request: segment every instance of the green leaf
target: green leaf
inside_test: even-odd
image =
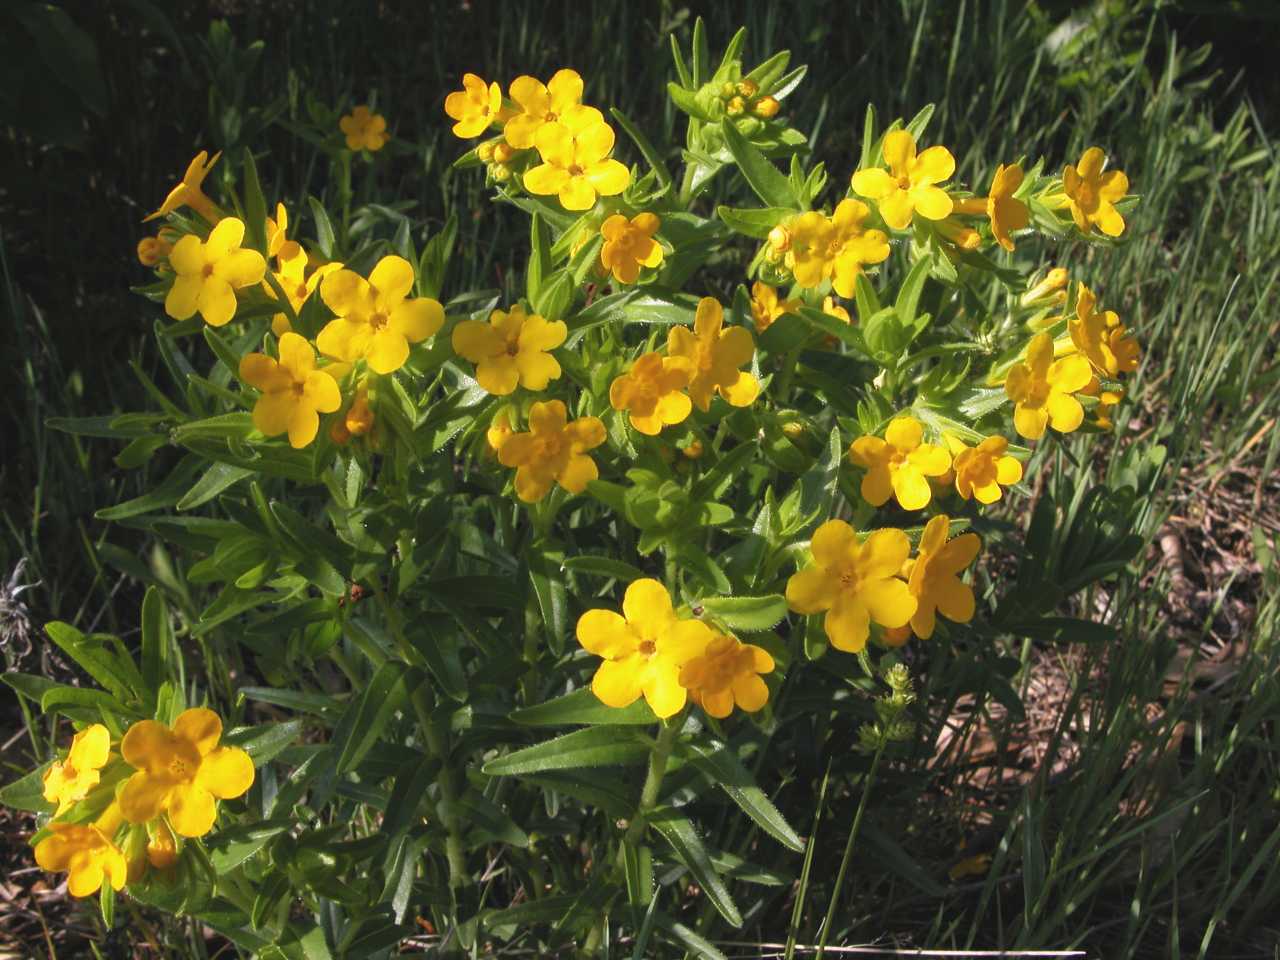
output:
[[[220,876],[233,870],[260,850],[275,837],[289,829],[294,822],[290,819],[276,819],[250,824],[219,829],[207,843],[210,861],[216,873]]]
[[[172,628],[166,603],[158,587],[151,585],[145,591],[141,613],[142,648],[141,652],[143,680],[148,693],[153,696],[168,676],[168,666],[174,651]]]
[[[798,204],[787,177],[783,174],[753,145],[741,134],[730,120],[721,121],[721,129],[726,145],[750,187],[763,202],[772,207],[784,207],[794,210],[798,209]]]
[[[868,355],[868,349],[861,331],[852,325],[815,308],[803,306],[795,313],[807,326],[846,343],[863,356]]]
[[[739,911],[721,877],[716,871],[691,821],[680,812],[670,807],[661,807],[646,814],[646,820],[667,840],[676,856],[690,871],[693,877],[725,920],[734,927],[740,927],[743,921]]]
[[[649,745],[626,727],[609,725],[590,727],[529,747],[490,761],[483,766],[483,773],[488,776],[503,776],[587,767],[636,764],[644,761],[649,755]]]
[[[414,668],[395,661],[388,661],[380,666],[367,686],[347,708],[334,731],[333,745],[337,758],[335,764],[336,775],[341,776],[353,770],[368,751],[378,740],[409,692],[422,678]]]
[[[244,150],[244,179],[245,227],[246,246],[254,249],[265,256],[267,252],[266,227],[267,207],[251,149],[246,146]]]
[[[760,597],[718,597],[703,599],[698,602],[703,611],[732,629],[748,631],[765,631],[775,626],[787,615],[788,609],[786,600],[782,595],[772,594]]]
[[[121,423],[125,418],[119,415],[75,418],[54,417],[46,419],[45,425],[51,429],[79,436],[108,438],[144,436],[153,432],[153,425],[140,420],[132,420]],[[161,422],[164,418],[157,415],[132,415],[136,417],[144,417],[155,423]]]
[[[254,475],[255,470],[223,463],[214,463],[209,466],[196,482],[178,502],[175,507],[180,511],[189,510],[202,505],[215,497],[241,480]]]
[[[623,112],[616,108],[610,108],[610,113],[613,117],[636,144],[641,153],[652,169],[664,191],[671,189],[673,182],[671,174],[654,146],[642,132]]]
[[[465,701],[468,694],[467,677],[461,661],[456,633],[430,618],[419,618],[406,627],[406,637],[412,647],[422,658],[423,664],[447,696],[459,702]]]
[[[275,722],[237,729],[228,732],[223,739],[224,743],[237,746],[244,750],[253,761],[255,767],[261,767],[298,741],[304,730],[303,720],[291,720],[283,722]]]
[[[724,790],[739,807],[766,832],[791,850],[798,852],[804,851],[804,843],[771,801],[757,785],[751,774],[727,745],[717,740],[710,740],[706,746],[696,743],[682,744],[676,749],[715,784]]]
[[[316,226],[316,249],[327,260],[333,260],[335,253],[335,233],[327,212],[322,204],[313,196],[308,196],[308,201]]]
[[[932,255],[926,254],[917,260],[903,281],[894,305],[899,322],[905,327],[911,327],[915,322],[920,298],[934,259]]]
[[[54,810],[54,805],[43,799],[43,775],[50,764],[45,764],[17,780],[10,782],[0,789],[0,806],[30,812],[45,813]]]
[[[705,960],[727,960],[726,956],[708,941],[683,924],[660,912],[654,912],[655,925],[665,933],[668,938],[689,954]]]
[[[639,699],[627,707],[617,708],[607,706],[588,688],[583,688],[557,698],[533,706],[515,710],[509,716],[513,722],[533,726],[552,726],[568,724],[609,725],[636,725],[647,726],[656,723],[658,719],[643,699]]]
[[[526,280],[526,295],[530,303],[537,303],[545,280],[552,275],[552,264],[550,252],[551,242],[549,229],[541,214],[534,212],[531,217],[530,228],[530,252]]]
[[[456,810],[462,822],[486,835],[470,846],[487,845],[495,841],[519,848],[528,848],[530,840],[527,834],[502,808],[473,788],[456,801]]]
[[[50,638],[100,685],[116,697],[124,700],[136,698],[141,679],[135,664],[122,652],[111,652],[97,635],[88,637],[69,624],[57,620],[46,625],[45,629]]]
[[[563,550],[538,542],[528,552],[528,568],[530,580],[544,624],[549,646],[553,654],[558,657],[563,654],[568,629],[568,595],[562,568],[564,557]]]
[[[436,781],[441,763],[434,758],[424,756],[416,765],[408,766],[395,778],[381,827],[382,832],[393,835],[413,825],[423,802],[428,795],[428,788]]]
[[[563,564],[564,569],[586,574],[628,582],[646,577],[645,573],[632,565],[608,557],[592,555],[581,555],[564,559]]]
[[[794,209],[786,207],[744,208],[733,208],[723,205],[716,207],[717,216],[732,230],[740,234],[759,239],[766,239],[777,224],[795,213]]]

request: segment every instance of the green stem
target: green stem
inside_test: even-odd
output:
[[[413,692],[412,699],[426,746],[430,754],[440,760],[441,766],[438,782],[442,800],[437,806],[437,813],[446,831],[446,855],[448,863],[450,887],[455,888],[466,885],[468,875],[461,829],[457,814],[460,795],[455,772],[449,761],[449,747],[447,735],[433,717],[434,701],[429,687],[425,682],[419,684]]]
[[[656,805],[666,767],[677,735],[682,724],[678,716],[660,727],[658,736],[650,755],[647,773],[636,812],[624,837],[625,842],[634,844],[642,840],[645,824],[645,816]]]
[[[352,197],[351,184],[351,151],[343,150],[340,154],[340,170],[339,197],[342,207],[341,246],[343,253],[347,252],[351,201]]]
[[[829,903],[827,914],[820,933],[816,960],[822,960],[830,931],[833,924],[839,896],[851,859],[855,842],[879,764],[888,740],[882,738],[874,756],[870,769],[864,782],[860,800],[842,858]]]

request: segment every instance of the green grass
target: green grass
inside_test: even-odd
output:
[[[748,61],[785,46],[813,67],[790,106],[818,155],[842,178],[855,160],[862,113],[871,102],[882,118],[912,114],[926,102],[938,102],[930,136],[955,150],[962,179],[985,182],[996,162],[1022,155],[1073,159],[1089,144],[1103,144],[1143,197],[1125,243],[1104,254],[1083,245],[1019,249],[1018,258],[1070,264],[1135,328],[1145,347],[1116,431],[1091,447],[1081,440],[1042,447],[1026,471],[1041,508],[1060,515],[1059,530],[1086,521],[1081,494],[1093,481],[1132,486],[1136,499],[1102,505],[1124,517],[1143,542],[1125,571],[1073,599],[1059,613],[1104,619],[1119,640],[1107,643],[1061,636],[996,651],[1018,660],[1010,684],[1030,695],[1051,674],[1058,685],[1054,698],[1037,700],[1039,763],[999,790],[973,782],[975,763],[958,750],[926,768],[928,749],[890,757],[882,768],[827,941],[946,949],[1087,948],[1111,956],[1272,956],[1280,903],[1280,569],[1276,568],[1280,371],[1275,354],[1280,274],[1280,163],[1248,82],[1214,73],[1222,54],[1196,53],[1174,18],[1137,5],[1082,6],[1073,12],[1080,29],[1056,50],[1045,39],[1069,11],[1014,2],[865,4],[844,18],[858,30],[835,27],[837,5],[764,3],[707,11],[712,39],[722,44],[742,16]],[[306,92],[328,103],[375,95],[407,150],[357,178],[357,189],[410,202],[417,242],[456,213],[463,225],[448,286],[452,290],[509,285],[523,251],[523,214],[493,207],[476,175],[448,169],[463,145],[450,136],[439,105],[464,69],[491,79],[574,64],[588,78],[587,99],[617,105],[662,143],[675,140],[676,115],[660,96],[671,72],[666,31],[687,42],[691,19],[672,5],[619,4],[606,19],[581,16],[581,6],[501,8],[501,16],[451,6],[433,21],[344,13],[344,4],[324,3],[308,18],[260,8],[235,23],[241,50],[255,36],[266,38],[261,60],[244,76],[222,76],[217,98],[203,93],[216,68],[196,34],[203,27],[187,13],[173,25],[181,48],[164,42],[153,10],[143,3],[112,17],[83,10],[114,98],[114,140],[96,127],[100,151],[42,156],[18,137],[10,143],[15,170],[73,179],[97,167],[102,188],[80,212],[82,234],[55,231],[56,211],[21,209],[25,220],[2,243],[11,376],[2,492],[8,534],[0,559],[8,569],[23,555],[43,585],[32,600],[38,620],[62,619],[130,636],[140,598],[137,573],[163,576],[165,558],[143,538],[91,519],[93,510],[144,490],[151,475],[112,467],[111,445],[52,433],[43,425],[52,416],[139,409],[145,403],[126,362],[155,373],[161,364],[144,335],[156,312],[124,289],[144,277],[130,262],[137,221],[197,144],[256,150],[268,193],[299,209],[326,181],[325,160],[279,125],[227,130],[277,99],[281,120],[302,117]],[[775,800],[796,827],[819,839],[802,885],[801,945],[815,941],[858,797],[866,761],[849,759],[848,722],[816,725],[809,755],[793,740],[773,745],[791,778],[776,784]],[[1207,537],[1243,554],[1234,573],[1186,547],[1185,565],[1207,596],[1189,604],[1184,583],[1155,544],[1208,507]],[[790,887],[761,897],[742,934],[727,934],[708,906],[700,932],[714,940],[785,940]],[[1244,645],[1232,668],[1212,684],[1167,671],[1176,662],[1192,668],[1226,632]],[[990,702],[971,705],[957,739],[981,724],[999,746],[1021,744],[1022,728]],[[931,680],[917,716],[936,737],[954,707],[945,680]],[[992,855],[986,875],[950,881],[947,869],[977,851]],[[150,8],[154,33],[110,41]],[[950,651],[940,645],[917,655],[943,678]],[[1239,634],[1222,618],[1238,602],[1252,611]],[[1013,501],[1002,519],[1026,527],[1032,506]],[[820,805],[815,797],[826,757],[839,757]],[[177,924],[165,932],[172,956],[189,956]],[[764,862],[789,876],[800,870],[796,857]],[[92,264],[64,291],[67,262]],[[103,350],[85,331],[109,331],[116,341]],[[36,730],[36,752],[48,752],[53,730]],[[1081,542],[1054,544],[1064,566]],[[744,261],[724,264],[724,283],[740,275]]]

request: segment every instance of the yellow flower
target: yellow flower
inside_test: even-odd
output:
[[[472,73],[465,73],[463,77],[463,90],[451,92],[445,99],[445,112],[457,123],[451,128],[455,136],[465,139],[478,136],[499,120],[502,110],[502,90],[496,82],[486,85],[482,78]]]
[[[177,320],[187,319],[198,311],[207,323],[216,327],[223,326],[233,318],[236,310],[235,290],[260,283],[265,275],[266,261],[256,250],[240,248],[245,228],[243,221],[233,217],[220,220],[203,243],[196,235],[184,235],[175,245],[169,256],[169,263],[177,277],[166,297],[164,305],[167,314]]]
[[[161,228],[156,237],[145,237],[140,240],[137,246],[137,255],[140,263],[147,267],[155,267],[171,253],[177,233],[167,228]]]
[[[125,761],[138,770],[125,783],[119,795],[120,808],[127,822],[140,825],[167,813],[169,824],[180,837],[199,837],[211,830],[216,814],[215,799],[233,799],[245,793],[254,781],[254,767],[249,755],[237,747],[217,746],[222,734],[222,722],[216,713],[203,707],[184,710],[170,727],[153,720],[142,720],[129,727],[121,743],[121,751]]]
[[[1079,283],[1075,318],[1068,321],[1068,330],[1075,349],[1085,356],[1100,374],[1113,378],[1137,369],[1141,351],[1137,340],[1130,334],[1114,311],[1095,312],[1096,297],[1084,283]]]
[[[339,122],[340,131],[345,135],[346,146],[350,150],[355,151],[364,149],[373,152],[380,150],[389,141],[390,136],[386,131],[386,120],[382,115],[373,113],[364,104],[354,107],[351,114],[343,116]]]
[[[570,68],[557,71],[546,85],[532,76],[524,75],[517,77],[511,84],[509,90],[511,98],[522,110],[505,121],[503,132],[506,142],[516,149],[527,149],[534,146],[538,131],[547,124],[557,122],[564,113],[581,102],[583,82],[579,74]]]
[[[816,566],[799,571],[787,581],[786,598],[792,611],[806,615],[825,611],[824,627],[831,644],[842,651],[856,653],[865,648],[871,620],[884,627],[893,628],[904,626],[916,612],[917,601],[910,593],[906,583],[897,576],[910,552],[910,543],[905,533],[897,529],[884,529],[874,532],[861,544],[847,522],[830,519],[815,531],[810,547]]]
[[[538,502],[550,491],[553,481],[572,494],[581,493],[589,482],[598,478],[598,470],[594,462],[585,452],[601,445],[607,437],[602,420],[589,415],[568,423],[566,405],[560,400],[533,403],[529,415],[529,432],[515,433],[506,440],[498,451],[498,459],[504,466],[517,468],[515,483],[517,495],[526,502]]]
[[[768,699],[768,688],[759,675],[773,671],[775,664],[770,654],[761,647],[742,643],[736,638],[713,632],[712,637],[703,653],[684,664],[679,673],[679,683],[688,690],[688,696],[710,716],[722,719],[729,716],[735,706],[752,714],[763,708]]]
[[[174,865],[178,857],[175,838],[170,828],[161,821],[157,820],[147,824],[148,841],[146,847],[147,858],[152,867],[158,870],[165,870]]]
[[[832,256],[830,273],[834,290],[842,297],[851,298],[855,295],[856,278],[863,270],[863,265],[881,263],[889,256],[890,250],[887,234],[877,229],[863,229],[862,224],[870,212],[866,205],[857,200],[849,198],[837,205],[832,218],[831,252]]]
[[[1083,153],[1078,166],[1066,165],[1063,172],[1063,186],[1065,201],[1078,228],[1087,235],[1095,224],[1106,236],[1119,237],[1126,227],[1123,218],[1113,205],[1128,193],[1129,181],[1123,171],[1113,170],[1103,173],[1105,155],[1099,147],[1090,147]]]
[[[657,267],[663,262],[663,249],[652,237],[660,226],[660,219],[652,213],[643,212],[630,219],[620,214],[611,215],[602,225],[600,232],[605,241],[601,254],[601,260],[605,268],[609,269],[618,283],[631,284],[636,282],[640,267]]]
[[[329,373],[315,368],[315,353],[310,343],[298,334],[287,332],[279,340],[279,361],[262,353],[251,353],[241,358],[238,375],[241,381],[261,391],[252,413],[254,426],[268,438],[288,432],[290,445],[296,449],[305,447],[315,438],[319,423],[319,413],[329,413],[337,410],[341,404],[341,396],[337,383]]]
[[[616,410],[630,412],[630,421],[637,431],[648,436],[657,436],[664,426],[681,423],[689,416],[692,406],[690,399],[682,390],[688,386],[693,370],[692,361],[685,357],[664,357],[654,351],[643,355],[636,360],[628,371],[614,380],[609,391],[610,405]]]
[[[762,333],[783,314],[794,312],[801,304],[801,300],[792,300],[780,301],[776,289],[771,285],[757,281],[752,286],[751,304],[753,319],[757,332]]]
[[[579,105],[568,108],[557,122],[541,125],[535,136],[535,143],[543,162],[524,173],[524,186],[529,192],[539,195],[557,195],[564,209],[577,211],[591,209],[598,195],[613,196],[621,193],[630,182],[631,174],[627,167],[608,156],[614,145],[616,135],[597,109]]]
[[[808,211],[788,220],[779,239],[785,241],[784,263],[792,272],[798,285],[805,289],[816,287],[829,275],[833,234],[833,223],[819,211]],[[762,296],[762,312],[756,312],[756,289],[762,287],[771,294],[774,289],[758,282],[753,288],[753,312],[756,316],[757,330],[763,330],[776,318],[768,299]],[[773,249],[779,249],[780,244],[772,243]],[[776,293],[771,300],[776,304]]]
[[[766,96],[756,101],[753,105],[753,111],[759,117],[765,119],[770,119],[776,116],[780,110],[780,102],[775,98],[771,96]]]
[[[890,169],[870,168],[855,172],[851,179],[852,188],[856,194],[876,200],[882,219],[893,229],[902,230],[908,227],[915,213],[929,220],[941,220],[950,214],[954,203],[947,193],[935,185],[947,181],[954,174],[955,162],[950,152],[942,146],[932,146],[918,155],[914,138],[906,130],[897,130],[884,135],[883,156]]]
[[[676,618],[670,596],[661,583],[651,578],[631,582],[624,595],[622,615],[603,609],[589,610],[579,618],[576,630],[578,641],[587,651],[604,659],[593,677],[592,690],[601,701],[610,707],[621,708],[630,705],[642,695],[657,716],[664,719],[681,712],[689,695],[680,682],[681,667],[703,653],[715,635],[707,625],[697,620]]]
[[[456,352],[476,365],[476,379],[480,386],[492,395],[510,395],[519,384],[532,391],[544,390],[550,381],[561,377],[561,367],[549,351],[561,346],[568,334],[564,321],[549,321],[537,314],[526,314],[524,308],[517,304],[508,312],[493,310],[488,323],[468,319],[458,323],[452,334],[452,345]]]
[[[367,279],[348,269],[340,269],[326,275],[320,286],[321,298],[337,316],[320,331],[315,343],[322,353],[349,363],[365,357],[374,373],[387,374],[400,368],[409,357],[409,343],[417,343],[433,335],[444,323],[444,312],[440,303],[432,298],[407,299],[415,280],[413,267],[403,258],[393,255],[381,258]]]
[[[1023,182],[1024,174],[1019,164],[999,165],[994,175],[988,196],[984,198],[963,199],[955,202],[956,213],[986,215],[991,223],[992,234],[1000,245],[1011,252],[1015,249],[1010,233],[1015,230],[1025,228],[1029,222],[1029,210],[1025,203],[1013,196]]]
[[[266,233],[268,257],[275,257],[282,268],[289,261],[299,258],[305,263],[306,257],[305,252],[297,241],[291,240],[287,237],[288,221],[287,211],[283,203],[277,203],[276,218],[266,218]]]
[[[863,436],[854,441],[849,450],[851,462],[867,470],[861,482],[861,495],[874,506],[880,506],[894,496],[904,509],[917,510],[927,505],[932,497],[932,490],[926,478],[944,476],[951,467],[951,458],[947,450],[939,446],[923,443],[923,426],[913,416],[897,417],[888,425],[884,439],[873,436]]]
[[[507,440],[514,435],[513,420],[514,408],[509,404],[503,404],[496,412],[486,433],[486,440],[490,448],[495,454],[499,452]]]
[[[1114,424],[1111,418],[1111,410],[1118,405],[1124,396],[1124,390],[1100,391],[1099,401],[1095,411],[1097,425],[1108,430],[1113,429]]]
[[[948,542],[949,518],[942,515],[933,517],[926,525],[918,548],[918,555],[911,564],[908,585],[910,592],[917,600],[917,608],[910,621],[912,631],[921,639],[929,639],[934,631],[938,611],[951,621],[966,623],[972,619],[975,611],[975,600],[972,588],[959,579],[959,574],[974,561],[981,546],[980,538],[975,533],[966,533]]]
[[[1065,290],[1069,278],[1068,271],[1061,267],[1054,267],[1040,280],[1029,288],[1020,299],[1021,306],[1029,308],[1044,305],[1064,302],[1067,296]]]
[[[824,313],[837,319],[847,324],[852,324],[852,320],[851,316],[846,308],[836,302],[832,296],[825,296],[822,308]]]
[[[55,822],[48,827],[53,833],[36,844],[35,860],[42,869],[52,872],[68,871],[68,891],[75,897],[87,897],[97,892],[105,881],[115,890],[121,890],[126,882],[128,870],[124,855],[96,826]]]
[[[342,268],[343,264],[336,262],[321,265],[304,279],[308,258],[303,251],[297,255],[280,263],[281,269],[273,274],[296,315],[326,275]],[[281,312],[274,315],[272,321],[272,331],[278,337],[291,330],[291,324],[287,314]],[[272,300],[276,298],[275,290],[264,280],[263,289]]]
[[[1038,334],[1028,344],[1025,362],[1015,364],[1009,371],[1005,383],[1006,395],[1015,403],[1014,424],[1019,435],[1029,439],[1040,439],[1048,425],[1064,434],[1077,430],[1083,420],[1083,407],[1072,394],[1086,388],[1093,376],[1088,360],[1076,353],[1055,361],[1053,338],[1047,332]]]
[[[718,300],[705,296],[698,303],[693,330],[682,326],[672,327],[668,335],[667,351],[671,357],[682,357],[691,362],[693,372],[687,389],[692,402],[703,412],[709,410],[712,397],[717,391],[733,407],[749,406],[759,394],[759,383],[752,374],[738,369],[751,361],[755,349],[751,334],[743,327],[723,328],[723,309]]]
[[[189,206],[212,225],[220,219],[220,213],[216,205],[202,192],[202,183],[220,156],[219,151],[206,163],[208,156],[207,151],[201,151],[190,163],[180,183],[173,187],[157,210],[144,218],[144,222],[166,215],[183,206]]]
[[[1002,496],[1002,486],[1009,486],[1020,481],[1023,475],[1022,465],[1018,460],[1007,454],[1008,440],[1002,436],[990,436],[978,443],[976,447],[970,447],[957,438],[947,434],[947,440],[954,456],[955,488],[963,499],[977,499],[980,503],[989,504],[1000,500]]]
[[[45,800],[58,806],[55,814],[61,814],[65,809],[86,796],[99,782],[99,770],[107,763],[110,747],[110,734],[103,724],[92,724],[74,735],[66,760],[54,762],[43,774],[43,795]]]

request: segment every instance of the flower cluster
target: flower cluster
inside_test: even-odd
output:
[[[715,718],[726,718],[735,708],[754,713],[766,705],[770,691],[760,676],[774,671],[774,659],[761,647],[745,643],[697,618],[677,616],[668,590],[656,580],[642,579],[632,582],[625,591],[621,615],[606,609],[589,609],[577,622],[577,638],[584,649],[603,659],[592,679],[592,690],[605,705],[619,708],[628,706],[643,696],[655,715],[664,719],[678,714],[690,699]]]
[[[238,747],[222,745],[222,722],[216,713],[202,707],[182,711],[170,726],[148,719],[131,725],[114,749],[109,730],[102,724],[91,724],[76,734],[66,757],[51,764],[43,775],[44,799],[55,806],[54,818],[33,838],[36,862],[48,872],[68,872],[68,890],[74,897],[93,895],[104,883],[116,890],[144,878],[148,866],[165,872],[177,861],[183,840],[202,837],[211,831],[217,818],[217,801],[240,798],[254,782],[254,765],[248,754]]]

